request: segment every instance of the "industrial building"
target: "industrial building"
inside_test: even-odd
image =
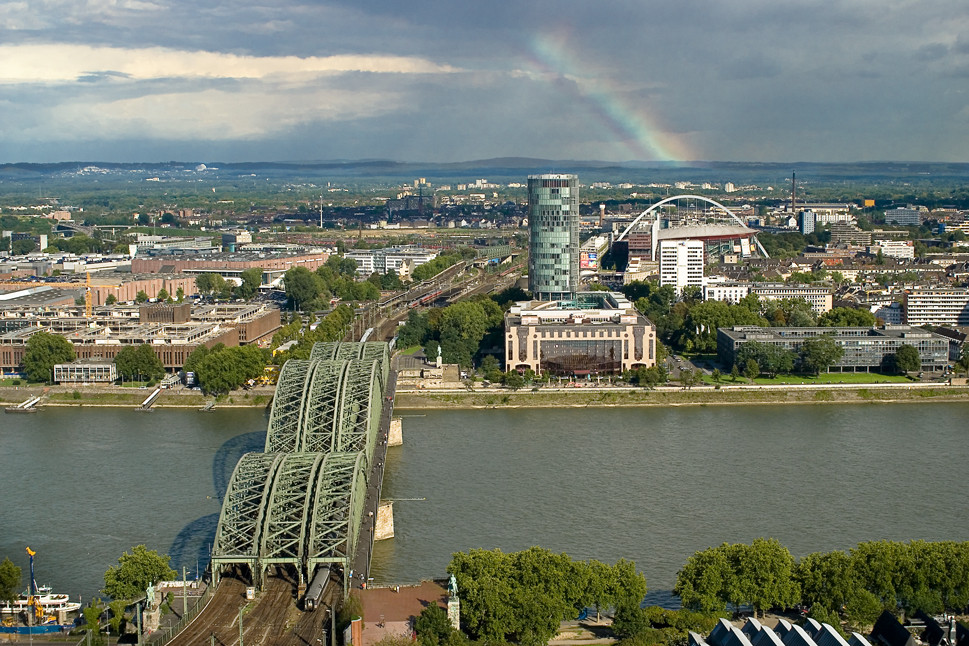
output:
[[[229,304],[194,306],[189,319],[185,321],[185,305],[158,304],[147,306],[116,306],[95,308],[92,318],[85,316],[84,306],[76,306],[41,309],[30,307],[9,308],[0,311],[0,368],[4,373],[21,371],[28,338],[39,331],[62,335],[72,344],[78,359],[113,359],[123,347],[149,343],[167,370],[172,371],[182,368],[188,356],[199,346],[211,347],[219,343],[230,347],[252,343],[267,342],[280,326],[280,312],[276,308],[260,304]]]
[[[738,326],[718,329],[718,359],[723,366],[734,366],[737,362],[737,353],[744,344],[753,341],[776,346],[798,353],[805,340],[829,334],[844,351],[842,358],[831,369],[842,372],[865,372],[882,369],[902,345],[911,345],[918,350],[922,362],[921,369],[927,371],[944,370],[948,364],[949,342],[945,337],[918,328],[907,326],[885,326],[877,328],[853,327],[780,327]]]
[[[573,174],[544,174],[528,176],[528,213],[530,234],[529,251],[529,289],[538,300],[552,301],[573,298],[577,292],[579,281],[579,196],[578,177]]]
[[[328,257],[327,253],[214,253],[205,255],[193,254],[146,257],[134,257],[131,261],[131,273],[183,273],[193,270],[218,270],[223,269],[240,271],[252,268],[261,268],[265,270],[287,270],[294,267],[301,266],[313,271],[324,264]]]
[[[547,372],[553,375],[577,376],[620,373],[627,370],[656,365],[656,328],[622,294],[598,291],[577,293],[574,299],[547,302],[539,301],[519,302],[512,306],[505,315],[506,370],[531,370],[537,373]]]

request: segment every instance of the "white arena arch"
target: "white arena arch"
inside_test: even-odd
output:
[[[754,232],[746,224],[746,223],[727,207],[720,203],[712,199],[698,195],[679,195],[668,197],[654,204],[638,215],[616,239],[616,242],[623,240],[628,233],[645,217],[663,205],[682,199],[693,199],[702,201],[715,206],[725,212],[739,224],[744,228]],[[765,258],[769,258],[769,255],[755,236],[753,238],[758,248]]]

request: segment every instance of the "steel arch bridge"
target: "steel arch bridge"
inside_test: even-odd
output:
[[[212,553],[213,571],[230,564],[248,565],[258,585],[266,568],[276,564],[292,564],[307,582],[321,563],[343,566],[344,590],[348,590],[349,563],[355,554],[376,438],[379,431],[385,386],[389,375],[389,350],[386,343],[330,343],[314,345],[310,360],[290,360],[283,366],[271,411],[264,452],[244,454],[233,471],[222,506]]]
[[[745,228],[749,228],[746,223],[729,208],[713,199],[704,196],[688,194],[668,197],[654,204],[637,216],[615,240],[620,241],[624,239],[626,235],[638,225],[640,221],[662,206],[683,199],[693,199],[708,203],[722,210],[738,223]],[[765,258],[769,258],[769,255],[755,236],[754,240],[758,248]]]

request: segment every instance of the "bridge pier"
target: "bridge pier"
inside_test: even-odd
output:
[[[387,441],[387,446],[400,446],[403,444],[402,433],[402,420],[398,418],[391,419]]]
[[[394,528],[393,501],[385,501],[379,503],[376,517],[376,521],[374,533],[374,541],[390,539],[394,537]]]

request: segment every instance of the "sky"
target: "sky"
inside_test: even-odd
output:
[[[506,157],[622,161],[969,161],[969,4],[964,0],[498,0],[474,3],[458,0],[3,0],[0,4],[0,163],[68,161],[301,161],[347,159],[447,162]]]

